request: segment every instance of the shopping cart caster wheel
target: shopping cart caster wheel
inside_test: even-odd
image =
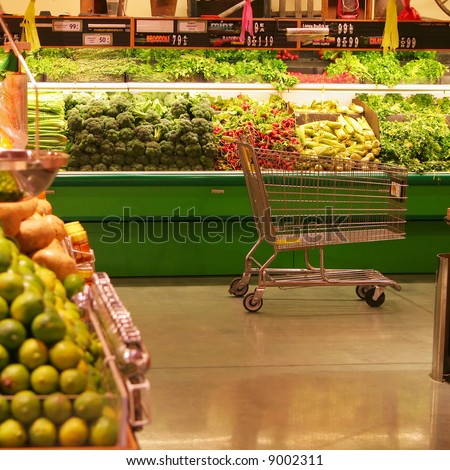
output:
[[[247,311],[251,313],[255,313],[260,310],[263,304],[263,300],[261,299],[254,301],[254,293],[249,293],[251,294],[246,295],[243,300],[243,304]]]
[[[243,279],[239,278],[236,278],[231,282],[230,287],[228,291],[231,295],[233,295],[237,297],[241,297],[245,295],[248,291],[249,287],[247,283],[245,286],[239,288],[238,285],[241,281]]]
[[[358,286],[356,286],[356,293],[359,298],[363,300],[365,300],[365,296],[367,291],[374,286],[360,285]]]
[[[375,287],[370,287],[366,292],[365,296],[365,300],[368,305],[372,307],[378,307],[380,306],[384,303],[385,299],[385,295],[383,291],[376,301],[373,297],[375,293]]]

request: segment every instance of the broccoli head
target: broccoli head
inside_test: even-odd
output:
[[[79,169],[79,160],[76,156],[70,155],[68,159],[68,167],[75,168]]]
[[[183,157],[185,154],[185,145],[184,145],[181,143],[177,144],[176,143],[175,150],[175,154],[180,157]]]
[[[187,156],[191,158],[199,158],[202,154],[202,150],[201,146],[197,143],[193,143],[193,144],[186,145],[185,150]]]
[[[84,129],[88,131],[91,134],[102,134],[103,132],[103,119],[99,117],[89,117],[91,118],[87,118],[84,122]]]
[[[120,139],[120,135],[119,131],[113,129],[109,129],[105,131],[104,135],[107,140],[114,144],[118,142]]]
[[[87,110],[86,111],[86,118],[93,117],[93,118],[102,116],[107,112],[108,108],[107,104],[103,101],[98,99],[94,99],[87,105],[89,105]]]
[[[122,171],[122,165],[114,163],[110,165],[109,164],[108,170],[111,171]]]
[[[67,129],[70,135],[75,135],[75,134],[83,129],[83,121],[82,117],[77,109],[72,109],[67,113],[66,117],[67,125]]]
[[[197,134],[193,132],[187,132],[183,134],[182,134],[180,138],[183,143],[187,145],[199,144],[199,140]]]
[[[123,156],[127,154],[127,150],[126,143],[121,141],[118,141],[115,145],[115,155],[121,155]]]
[[[118,124],[121,129],[127,128],[132,129],[134,129],[135,125],[135,119],[134,115],[130,112],[128,111],[124,111],[116,116],[116,119]]]
[[[144,171],[144,165],[136,162],[134,164],[133,162],[130,166],[131,171]]]
[[[201,135],[209,133],[212,133],[214,128],[212,122],[207,120],[203,118],[197,117],[199,118],[193,118],[191,121],[193,132],[194,132],[200,136]]]
[[[214,143],[210,142],[202,146],[202,150],[205,156],[208,157],[212,158],[216,157],[217,153],[217,149]]]
[[[93,166],[102,162],[102,157],[99,153],[95,153],[90,156],[90,164]]]
[[[102,158],[101,163],[102,163],[109,167],[112,163],[113,165],[113,156],[111,155],[103,155]]]
[[[189,115],[190,102],[184,97],[180,96],[173,102],[170,108],[170,112],[173,116],[174,118],[178,118],[182,116],[183,115]]]
[[[127,155],[130,155],[136,157],[141,155],[145,155],[146,149],[145,143],[142,142],[137,139],[133,139],[127,143]]]
[[[165,134],[164,140],[169,141],[175,144],[179,141],[181,136],[181,132],[179,130],[173,129],[172,129]]]
[[[173,156],[175,152],[175,146],[173,142],[169,141],[163,141],[159,143],[161,152],[163,156],[164,155]]]
[[[125,128],[120,129],[119,134],[119,140],[123,142],[127,142],[133,140],[135,136],[134,130],[130,128],[127,127]]]
[[[176,130],[184,134],[185,133],[193,131],[193,127],[190,119],[188,118],[181,118],[177,120],[176,119],[175,126]]]
[[[101,144],[99,148],[101,154],[104,155],[113,155],[115,152],[115,147],[114,143],[108,140],[109,139],[104,139]]]
[[[147,142],[145,152],[147,156],[152,157],[158,157],[162,154],[160,146],[157,142],[153,141],[151,142]]]
[[[110,129],[118,131],[119,129],[119,125],[117,121],[117,120],[112,117],[104,116],[103,119],[103,126],[105,131],[110,130]]]
[[[112,160],[113,164],[117,165],[121,167],[125,164],[125,156],[122,154],[115,154],[112,156]]]
[[[108,167],[104,164],[103,163],[99,163],[93,166],[93,171],[108,171]]]
[[[194,118],[203,118],[203,119],[211,121],[213,115],[213,111],[209,102],[205,100],[193,105],[190,110],[191,114]]]
[[[135,134],[136,138],[142,142],[148,142],[153,140],[154,139],[153,126],[149,124],[142,124],[135,128]]]
[[[88,164],[86,165],[80,166],[80,171],[92,171],[93,169],[94,168],[90,165]]]

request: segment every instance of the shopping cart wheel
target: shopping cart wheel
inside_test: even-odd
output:
[[[363,300],[365,300],[365,296],[368,289],[369,289],[374,286],[362,285],[358,285],[360,286],[356,286],[356,293],[359,298]]]
[[[240,281],[241,283],[242,278],[236,278],[231,282],[230,287],[228,292],[233,295],[237,297],[241,297],[245,295],[248,291],[249,288],[247,283],[245,286],[239,288],[238,285]]]
[[[385,295],[383,291],[376,301],[373,297],[375,293],[376,288],[374,287],[370,287],[366,292],[365,296],[365,300],[368,305],[372,307],[378,307],[380,306],[384,303],[385,299]]]
[[[261,299],[254,301],[254,293],[250,293],[245,296],[243,300],[243,304],[247,311],[251,313],[255,313],[260,310],[263,304],[263,300]]]

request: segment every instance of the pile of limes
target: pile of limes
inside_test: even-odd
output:
[[[20,252],[13,241],[0,236],[0,448],[65,446],[76,447],[85,445],[102,446],[116,445],[118,433],[117,417],[113,406],[115,402],[104,394],[101,367],[102,358],[98,339],[83,319],[76,304],[69,297],[83,288],[83,282],[75,275],[61,283],[52,271],[39,265]]]

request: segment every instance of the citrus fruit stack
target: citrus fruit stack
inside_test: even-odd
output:
[[[30,446],[38,447],[61,446],[75,447],[87,445],[102,446],[114,446],[118,435],[117,418],[112,405],[103,393],[101,348],[98,339],[84,320],[76,304],[69,298],[83,288],[83,282],[75,274],[61,281],[52,270],[38,264],[20,251],[15,243],[0,233],[0,447],[11,448]]]

